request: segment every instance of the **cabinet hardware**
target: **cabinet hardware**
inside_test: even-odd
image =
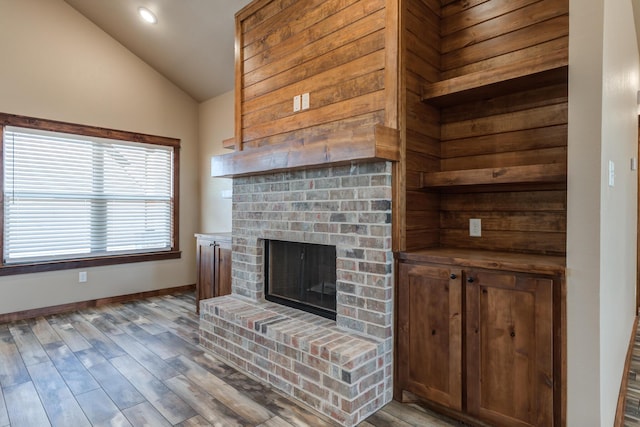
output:
[[[456,279],[457,277],[457,275],[452,273],[450,276],[450,279]]]
[[[472,277],[468,277],[467,280],[468,283],[472,283],[474,282],[474,278]]]

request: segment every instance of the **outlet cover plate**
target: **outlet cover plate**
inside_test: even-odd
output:
[[[469,235],[472,237],[481,237],[481,219],[477,218],[471,218],[469,221]]]

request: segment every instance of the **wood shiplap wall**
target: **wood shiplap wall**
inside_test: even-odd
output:
[[[403,14],[405,81],[405,94],[406,160],[406,181],[405,216],[406,220],[405,241],[405,250],[439,246],[439,194],[423,191],[420,186],[420,172],[438,170],[440,155],[440,110],[421,101],[422,85],[439,80],[440,70],[440,36],[439,31],[440,5],[438,0],[405,0]]]
[[[419,172],[450,171],[516,166],[561,164],[566,168],[567,133],[567,83],[528,88],[444,107],[420,102],[420,85],[456,78],[474,73],[489,73],[498,68],[541,56],[555,54],[566,55],[568,44],[568,0],[409,0],[404,14],[406,74],[406,184],[406,250],[441,246],[547,254],[564,255],[566,242],[566,183],[526,185],[470,186],[463,188],[420,189]],[[482,218],[482,238],[469,238],[469,218]]]
[[[244,16],[239,15],[241,35],[241,112],[240,125],[242,150],[288,142],[305,142],[337,132],[342,132],[365,126],[371,127],[377,124],[384,124],[386,95],[385,88],[385,53],[386,0],[276,0],[265,3],[259,8]],[[310,92],[310,110],[293,113],[293,96]]]
[[[479,71],[487,71],[510,63],[514,63],[559,50],[567,49],[569,28],[568,21],[568,0],[469,0],[467,1],[443,1],[441,27],[441,79],[447,79]]]

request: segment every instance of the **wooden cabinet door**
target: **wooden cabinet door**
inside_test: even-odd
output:
[[[231,293],[231,263],[232,251],[230,242],[217,242],[215,261],[215,296],[227,295]]]
[[[201,239],[197,239],[197,249],[196,268],[197,272],[196,283],[196,310],[199,314],[199,301],[205,299],[212,298],[214,295],[214,261],[216,254],[215,242],[213,240]]]
[[[462,403],[461,387],[462,353],[462,298],[461,271],[457,269],[407,264],[401,263],[399,267],[398,310],[398,375],[400,382],[400,387],[424,398],[460,411]]]
[[[553,322],[552,299],[553,279],[531,277],[523,274],[478,272],[469,272],[466,277],[466,361],[467,411],[472,415],[500,426],[553,426]]]

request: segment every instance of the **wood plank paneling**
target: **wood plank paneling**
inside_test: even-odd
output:
[[[446,70],[454,69],[462,67],[466,65],[530,47],[551,40],[557,39],[568,35],[568,15],[562,15],[529,27],[528,27],[474,44],[461,50],[450,52],[442,56],[442,68]]]
[[[554,105],[534,108],[526,110],[504,113],[493,116],[448,123],[442,126],[441,134],[442,140],[466,138],[488,135],[493,134],[558,125],[563,125],[567,123],[568,105],[565,103]]]
[[[513,131],[504,133],[487,135],[446,141],[441,144],[441,151],[443,159],[443,165],[449,159],[469,156],[511,152],[523,150],[541,149],[557,147],[566,147],[567,143],[567,124],[546,127]]]
[[[281,169],[292,169],[355,160],[400,160],[400,138],[386,136],[374,144],[362,140],[355,144],[346,144],[352,137],[361,138],[382,132],[379,124],[395,131],[399,126],[399,93],[400,35],[399,28],[401,3],[397,0],[263,0],[252,3],[236,15],[236,118],[234,139],[236,154],[216,157],[213,174],[227,176]],[[309,108],[293,112],[292,99],[305,93],[309,94]],[[265,147],[274,146],[272,153]],[[432,72],[434,78],[440,72]]]
[[[463,1],[456,11],[454,8],[447,8],[446,13],[443,13],[443,17],[441,23],[440,32],[443,36],[466,29],[495,17],[502,15],[540,0],[492,0],[490,1],[484,1],[480,2],[476,1],[469,2]]]
[[[554,147],[548,148],[507,152],[483,155],[479,155],[459,157],[451,159],[444,159],[440,162],[442,171],[467,170],[471,169],[492,168],[541,164],[565,163],[567,151],[566,147]]]
[[[374,33],[372,32],[356,42],[352,42],[323,54],[290,69],[285,73],[276,73],[250,86],[244,86],[242,92],[242,100],[246,102],[256,97],[272,92],[276,90],[311,78],[320,79],[324,78],[324,81],[313,80],[304,82],[310,93],[319,84],[323,87],[328,84],[327,80],[335,84],[343,78],[339,70],[353,61],[380,50],[384,47],[384,34],[379,26]],[[377,56],[378,69],[384,68],[384,53]],[[252,105],[243,105],[243,113],[249,112]],[[379,21],[382,22],[383,16],[379,16]],[[318,77],[325,72],[329,73]],[[261,106],[265,108],[266,104]]]
[[[345,80],[335,85],[330,85],[320,89],[314,94],[313,103],[314,108],[336,104],[352,98],[367,95],[373,92],[384,90],[384,74],[376,64],[373,69],[365,67],[354,67],[354,70],[358,70],[364,74],[359,75],[352,79]],[[298,114],[291,112],[291,97],[282,93],[283,91],[277,91],[280,93],[274,93],[270,94],[271,102],[274,103],[272,107],[259,109],[246,113],[243,119],[243,124],[249,128],[253,127],[257,127],[261,124],[276,121],[288,117],[294,117]],[[270,136],[265,133],[263,136]]]
[[[388,74],[384,73],[387,58],[385,38],[391,36],[384,31],[389,25],[385,0],[330,0],[325,2],[312,0],[308,2],[289,2],[275,1],[262,4],[262,9],[250,11],[251,15],[238,15],[239,25],[242,30],[241,67],[241,125],[236,139],[241,141],[243,150],[250,150],[267,145],[289,142],[303,129],[308,133],[330,133],[340,129],[353,128],[353,116],[363,116],[379,112],[383,121],[388,108],[387,81]],[[310,110],[292,112],[292,97],[306,92],[310,93]],[[310,149],[305,145],[295,147],[296,152]],[[313,158],[300,152],[300,158]]]
[[[440,110],[421,101],[421,93],[423,85],[437,81],[440,73],[440,37],[439,33],[440,9],[437,1],[407,0],[405,4],[406,8],[402,19],[404,35],[405,90],[404,94],[406,149],[405,163],[406,167],[405,228],[403,247],[408,250],[426,247],[433,247],[439,245],[439,198],[436,194],[414,191],[420,187],[420,172],[439,169],[440,143]]]
[[[441,243],[446,246],[546,254],[564,255],[566,251],[566,191],[529,191],[527,192],[467,193],[443,195],[441,202]],[[482,222],[482,238],[469,237],[469,218],[480,218]]]
[[[319,15],[315,17],[307,16],[300,20],[310,26],[298,32],[293,28],[285,29],[289,37],[279,42],[268,39],[285,27],[279,27],[273,32],[269,33],[261,44],[264,49],[257,57],[251,50],[251,45],[244,48],[244,84],[249,86],[261,80],[266,76],[274,75],[280,73],[363,37],[382,27],[382,25],[371,25],[370,19],[354,23],[375,13],[376,18],[381,15],[384,4],[384,0],[369,0],[357,1],[351,0],[352,4],[333,16]],[[318,10],[311,11],[315,16]]]
[[[458,31],[442,37],[441,44],[442,53],[446,53],[469,46],[473,44],[499,36],[508,32],[520,29],[568,13],[568,3],[564,1],[550,0],[543,0],[534,2],[522,8],[514,10],[508,13],[500,15],[496,15],[490,19],[475,25],[465,31]]]
[[[442,70],[440,79],[444,80],[477,72],[489,72],[495,69],[526,61],[532,58],[540,57],[550,53],[559,51],[566,50],[568,45],[568,36],[564,36],[559,38],[554,39],[535,45],[506,53],[475,62],[471,62],[457,68],[446,70]]]

